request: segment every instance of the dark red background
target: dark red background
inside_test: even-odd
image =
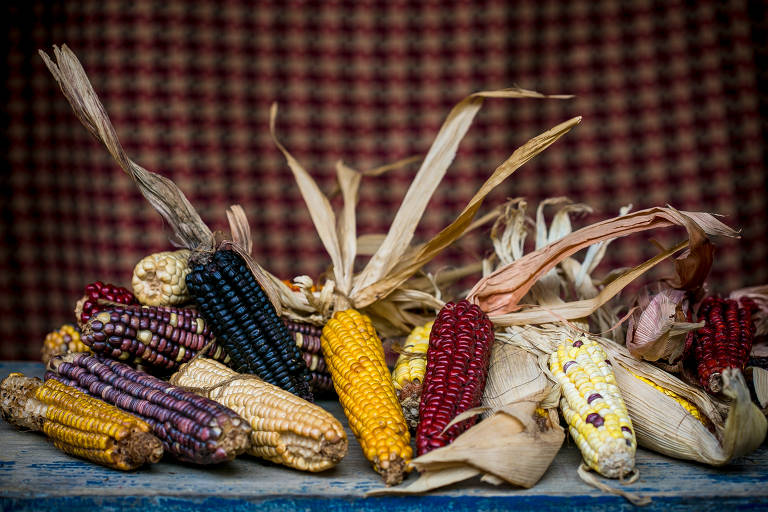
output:
[[[65,42],[77,53],[111,116],[129,156],[144,166],[175,180],[212,228],[225,229],[225,206],[240,202],[251,217],[257,260],[282,277],[322,272],[328,262],[287,166],[267,135],[269,103],[280,102],[279,133],[285,144],[328,191],[334,186],[334,164],[339,158],[361,170],[425,152],[451,106],[472,91],[515,85],[544,92],[576,94],[572,101],[487,101],[435,196],[416,236],[425,240],[456,216],[483,179],[523,141],[572,116],[584,115],[582,125],[521,170],[489,198],[489,207],[513,196],[525,196],[533,206],[539,199],[562,194],[594,206],[596,213],[583,221],[613,216],[624,203],[639,208],[660,205],[722,213],[729,224],[742,229],[743,238],[720,248],[710,285],[720,291],[768,281],[766,214],[766,9],[762,2],[527,1],[447,2],[126,2],[114,1],[48,2],[32,0],[3,7],[7,48],[3,124],[0,274],[0,358],[36,358],[44,334],[72,318],[71,310],[85,283],[99,279],[129,286],[133,265],[147,252],[168,248],[163,223],[107,154],[78,123],[35,51]],[[363,183],[358,217],[361,234],[385,231],[416,169],[415,165]],[[615,243],[604,268],[635,263],[650,255],[649,237],[671,244],[680,234],[653,233]],[[438,265],[464,263],[489,252],[486,231],[447,251]]]

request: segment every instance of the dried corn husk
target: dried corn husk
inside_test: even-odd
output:
[[[750,367],[752,379],[758,403],[763,410],[768,410],[768,370],[758,367]]]
[[[737,290],[730,293],[729,298],[736,300],[746,297],[750,298],[756,305],[758,309],[752,316],[756,329],[755,336],[758,337],[768,335],[768,285],[762,285]]]
[[[635,303],[636,307],[635,313],[630,317],[627,324],[626,345],[632,356],[650,361],[661,361],[670,365],[676,363],[683,354],[687,333],[704,326],[704,322],[695,323],[686,321],[689,305],[684,291],[662,286],[654,296],[650,295],[647,289],[643,291]]]
[[[370,313],[377,329],[385,336],[406,334],[415,326],[424,323],[424,315],[410,313],[414,310],[436,311],[443,302],[424,290],[410,287],[409,279],[444,248],[470,230],[494,219],[498,212],[492,212],[477,221],[473,220],[488,193],[521,166],[553,143],[579,122],[581,118],[573,118],[530,140],[516,151],[494,171],[455,220],[426,244],[411,244],[414,233],[428,202],[452,161],[459,144],[486,98],[562,98],[519,89],[474,93],[457,104],[450,112],[423,161],[386,235],[369,237],[362,240],[357,238],[354,212],[361,175],[342,163],[337,164],[337,179],[343,202],[343,209],[338,220],[328,199],[307,171],[277,139],[275,127],[277,108],[273,106],[270,119],[270,129],[275,143],[284,156],[296,180],[318,234],[330,257],[333,277],[333,293],[310,294],[305,288],[299,294],[291,292],[284,283],[274,282],[286,307],[285,315],[294,320],[323,324],[334,310],[352,307]],[[361,272],[354,274],[354,263],[359,248],[372,255]]]

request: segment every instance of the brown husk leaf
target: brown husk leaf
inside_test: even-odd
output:
[[[694,287],[703,273],[695,265],[709,265],[712,261],[705,255],[710,249],[699,235],[737,237],[738,233],[719,221],[711,214],[700,212],[681,212],[669,207],[655,207],[595,223],[564,236],[502,267],[480,280],[469,293],[468,299],[477,304],[492,317],[512,312],[520,308],[519,302],[540,278],[564,259],[582,249],[600,242],[655,228],[683,226],[688,230],[692,246],[676,260],[676,270],[679,274],[675,280],[680,287]],[[549,320],[559,320],[556,316]]]

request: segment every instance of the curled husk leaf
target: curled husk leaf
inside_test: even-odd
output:
[[[689,304],[684,291],[662,286],[655,295],[650,295],[647,289],[642,292],[635,302],[636,309],[629,319],[627,324],[626,345],[633,356],[649,361],[662,361],[666,363],[673,364],[680,360],[684,350],[687,333],[698,328],[703,327],[704,323],[695,323],[686,321]]]

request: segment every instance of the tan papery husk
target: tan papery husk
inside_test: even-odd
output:
[[[595,223],[568,234],[502,267],[480,280],[469,293],[468,299],[477,304],[492,317],[510,313],[520,308],[519,302],[539,279],[562,260],[582,249],[600,242],[651,229],[676,226],[683,226],[688,230],[690,241],[689,250],[676,259],[677,280],[680,287],[699,287],[703,281],[701,269],[694,268],[695,264],[706,266],[712,263],[706,256],[699,256],[699,251],[708,252],[711,248],[703,241],[709,237],[722,236],[737,237],[738,233],[718,220],[710,214],[702,212],[681,212],[669,207],[655,207]]]
[[[275,284],[279,281],[256,263],[251,257],[252,243],[244,210],[236,204],[226,212],[233,232],[233,240],[219,240],[207,226],[179,188],[170,180],[143,168],[128,158],[121,146],[107,113],[97,96],[76,55],[64,44],[60,49],[54,45],[55,64],[42,49],[39,53],[81,122],[107,149],[123,170],[131,176],[142,194],[164,219],[172,230],[171,243],[194,251],[191,260],[204,259],[216,249],[229,248],[241,255],[256,279],[265,291],[279,315],[283,296],[288,295]]]
[[[529,488],[536,484],[547,469],[562,445],[565,435],[554,410],[545,418],[539,417],[535,411],[545,395],[546,391],[524,397],[499,409],[490,417],[478,423],[463,433],[450,445],[436,449],[411,461],[412,465],[421,472],[419,479],[407,486],[376,490],[367,495],[400,494],[419,494],[479,475],[490,475],[484,481],[495,483],[502,481],[517,486]]]
[[[278,139],[276,133],[277,106],[273,104],[270,114],[270,130],[274,143],[284,156],[302,194],[319,237],[329,255],[335,288],[334,296],[326,298],[336,302],[331,306],[317,304],[317,309],[328,313],[352,307],[371,314],[376,328],[391,334],[407,334],[414,326],[422,323],[423,315],[403,312],[411,306],[418,310],[419,299],[414,300],[413,289],[408,287],[408,280],[444,248],[468,232],[494,219],[498,212],[474,219],[487,194],[521,166],[552,144],[579,122],[581,118],[573,118],[533,138],[519,148],[497,168],[472,198],[456,220],[425,244],[411,244],[415,230],[431,197],[454,158],[459,144],[486,98],[562,98],[566,96],[548,96],[518,88],[475,93],[462,100],[451,110],[426,155],[403,200],[387,234],[357,238],[354,213],[361,174],[341,162],[337,163],[337,179],[343,202],[343,211],[338,221],[328,198],[308,172]],[[361,272],[354,274],[354,263],[358,253],[371,256]],[[435,301],[423,294],[422,309],[435,309]],[[292,319],[306,315],[306,311],[298,310],[285,315]],[[298,300],[306,304],[311,299],[304,294],[304,301],[298,293]],[[403,301],[403,293],[412,295]],[[293,309],[287,303],[286,310]]]
[[[695,323],[686,321],[686,312],[689,306],[684,291],[670,288],[660,284],[660,288],[651,297],[648,290],[644,290],[644,295],[640,296],[635,304],[638,308],[630,318],[627,324],[626,346],[634,357],[653,362],[660,361],[670,365],[675,363],[681,358],[684,348],[687,333],[704,326],[704,322]]]

